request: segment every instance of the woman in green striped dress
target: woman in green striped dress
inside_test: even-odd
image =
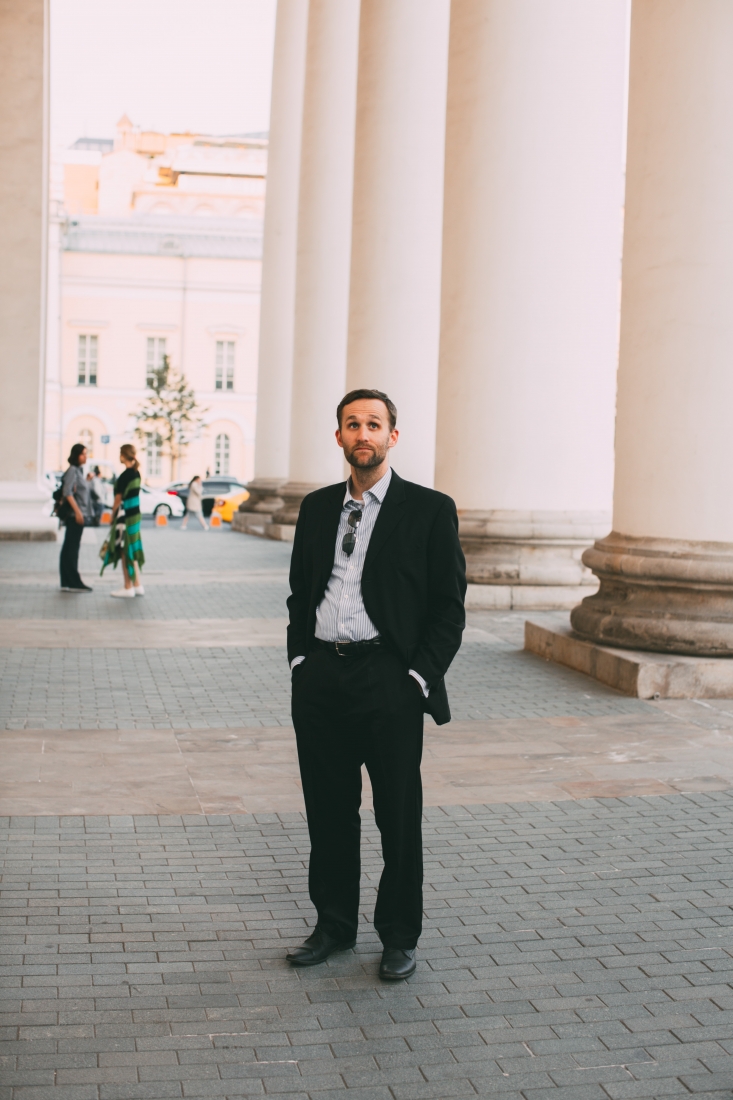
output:
[[[141,519],[139,498],[140,486],[139,464],[134,446],[125,443],[120,449],[120,459],[126,468],[115,484],[115,494],[110,536],[101,571],[110,563],[116,569],[117,562],[121,560],[124,587],[111,593],[115,598],[133,598],[145,595],[140,576],[140,569],[145,562],[141,538]]]

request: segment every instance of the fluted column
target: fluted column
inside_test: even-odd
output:
[[[400,437],[393,464],[407,478],[432,486],[434,478],[441,265],[441,239],[449,14],[449,0],[361,0],[347,387],[375,387],[387,392],[397,405]]]
[[[733,465],[730,446],[733,397],[733,6],[726,0],[645,0],[634,3],[631,33],[629,127],[613,532],[584,557],[601,581],[601,591],[572,612],[575,631],[607,644],[688,654],[733,654]]]
[[[343,469],[342,453],[334,440],[336,406],[345,392],[355,123],[359,20],[359,0],[310,0],[301,157],[289,479],[280,492],[285,507],[273,517],[274,524],[294,525],[303,496],[315,488],[339,480]]]
[[[617,358],[622,199],[622,157],[626,27],[626,0],[551,0],[452,0],[448,97],[443,287],[436,486],[456,498],[471,581],[499,587],[479,594],[490,606],[571,606],[578,598],[578,586],[595,580],[579,561],[584,547],[609,530],[612,491],[614,398]]]
[[[48,146],[48,7],[44,0],[6,1],[0,4],[0,256],[0,439],[0,538],[56,538],[57,522],[44,514],[51,493],[42,486],[47,224]]]
[[[306,41],[309,0],[278,0],[274,52],[267,189],[263,249],[255,458],[255,477],[249,484],[250,497],[245,509],[267,516],[283,506],[278,491],[288,477],[289,457],[298,210]]]

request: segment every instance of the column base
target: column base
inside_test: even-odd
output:
[[[285,483],[285,479],[261,478],[255,478],[246,485],[250,498],[239,506],[239,512],[244,513],[255,513],[264,517],[272,515],[283,507],[283,501],[280,495],[280,489]]]
[[[50,516],[50,492],[34,483],[14,482],[5,481],[0,483],[0,540],[37,541],[57,541],[59,525],[57,518]]]
[[[545,606],[570,607],[570,589],[581,599],[586,587],[598,585],[590,570],[583,565],[582,554],[596,539],[602,537],[609,529],[611,516],[604,512],[545,512],[494,510],[484,511],[459,511],[459,536],[466,556],[468,581],[475,585],[499,586],[513,592],[521,588],[545,587],[563,590],[562,602],[544,603],[540,602],[526,603],[517,602],[511,605],[538,608]]]
[[[644,699],[693,699],[733,697],[733,662],[724,658],[667,654],[605,646],[582,639],[571,629],[567,616],[558,616],[554,622],[540,624],[526,621],[524,649],[541,657],[583,673],[629,696]]]
[[[295,527],[298,517],[301,503],[305,496],[318,489],[323,487],[321,483],[303,483],[291,481],[283,485],[280,492],[283,502],[282,508],[273,515],[273,523],[287,527]]]
[[[522,585],[482,584],[468,583],[465,604],[467,611],[486,610],[522,610],[526,611],[555,610],[570,611],[576,604],[583,592],[591,590],[587,586],[569,585],[565,586],[541,585]]]
[[[733,544],[633,537],[613,532],[584,553],[583,562],[600,580],[600,589],[596,594],[585,598],[571,613],[573,631],[582,637],[605,645],[630,649],[696,656],[733,656]]]

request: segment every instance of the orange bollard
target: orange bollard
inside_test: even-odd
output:
[[[220,515],[216,514],[217,513],[212,513],[210,520],[210,527],[221,527],[222,523]]]
[[[158,513],[155,517],[156,526],[168,526],[168,520],[167,516],[163,513]]]
[[[101,516],[100,521],[100,525],[108,525],[111,523],[112,515],[110,511],[104,511]]]

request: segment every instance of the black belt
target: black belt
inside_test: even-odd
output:
[[[324,649],[341,657],[354,657],[363,655],[383,644],[383,639],[379,636],[365,641],[357,642],[328,642],[318,639],[314,639],[315,644]]]

